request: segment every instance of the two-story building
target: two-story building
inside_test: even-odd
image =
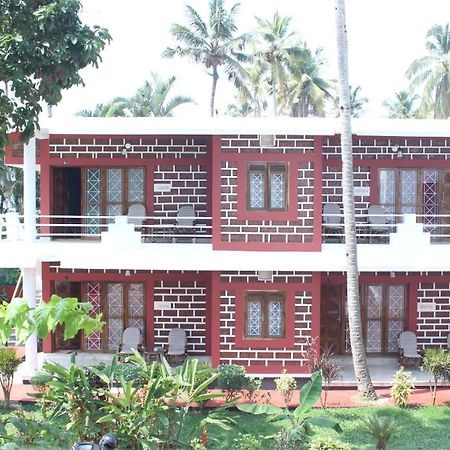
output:
[[[210,356],[213,365],[232,363],[244,365],[249,372],[277,374],[284,367],[297,374],[307,372],[304,353],[308,340],[315,337],[341,355],[350,352],[345,308],[345,254],[342,218],[342,180],[338,121],[325,119],[206,119],[76,118],[63,122],[51,122],[40,131],[36,146],[36,165],[40,173],[40,206],[34,238],[22,240],[20,223],[14,215],[4,216],[0,245],[0,266],[34,268],[41,273],[43,299],[48,299],[52,293],[89,300],[105,319],[103,331],[64,342],[59,331],[44,342],[44,352],[76,349],[82,352],[116,352],[124,328],[131,326],[141,328],[147,349],[166,344],[170,328],[186,329],[188,354]],[[354,181],[363,326],[367,353],[381,355],[396,354],[398,334],[404,329],[416,332],[420,346],[446,347],[450,324],[450,133],[447,121],[353,120]],[[6,152],[7,164],[24,164],[24,147],[13,134]]]

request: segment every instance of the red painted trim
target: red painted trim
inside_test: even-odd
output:
[[[214,175],[212,161],[213,157],[214,141],[212,136],[210,136],[207,143],[207,154],[208,156],[206,166],[207,164],[206,179],[206,186],[207,198],[211,200],[213,193],[213,173]],[[212,202],[207,200],[206,209],[206,215],[211,218],[213,213],[212,208]]]
[[[418,310],[417,312],[418,296],[418,282],[410,282],[408,286],[408,323],[407,321],[408,330],[415,332],[417,331],[417,318]]]
[[[50,263],[42,263],[42,297],[44,301],[48,301],[50,299],[52,292],[52,283],[50,269]],[[43,353],[49,353],[53,352],[55,347],[54,344],[53,334],[49,334],[43,341]]]
[[[450,167],[450,160],[436,159],[437,158],[428,160],[420,159],[411,160],[407,159],[369,159],[357,158],[356,155],[353,159],[353,167],[359,167],[394,168],[434,168],[438,169],[444,167]],[[336,157],[332,159],[324,160],[324,167],[342,167],[342,161]]]
[[[320,321],[321,313],[320,309],[321,307],[321,272],[313,272],[312,275],[312,283],[310,289],[312,301],[311,312],[311,339],[317,339],[320,343]]]
[[[219,249],[221,244],[221,160],[220,156],[221,148],[221,136],[213,136],[211,144],[211,163],[212,171],[211,175],[212,179],[211,181],[212,189],[210,192],[211,203],[212,207],[212,245],[213,249]]]
[[[303,251],[307,252],[310,251],[320,251],[321,247],[321,243],[317,240],[316,242],[300,243],[296,243],[290,242],[286,243],[272,242],[274,243],[252,242],[216,242],[214,245],[214,250],[234,250],[257,251]]]
[[[323,139],[320,135],[314,138],[314,179],[313,202],[313,243],[317,246],[317,250],[320,250],[322,245],[322,207],[323,201],[322,197],[323,191],[323,183],[322,179],[323,173],[323,162],[322,153]]]
[[[378,193],[379,189],[379,167],[373,166],[371,167],[370,168],[370,202],[373,206],[374,205],[379,203],[379,197]]]
[[[151,165],[145,165],[145,174],[146,178],[145,181],[145,185],[146,193],[145,191],[146,205],[146,214],[149,216],[154,216],[154,174],[155,166]]]
[[[205,323],[205,349],[206,355],[212,355],[212,331],[213,323],[212,312],[213,308],[211,298],[212,300],[212,273],[208,273],[209,276],[206,282],[205,295],[206,293],[206,300]]]
[[[410,274],[400,274],[396,272],[394,278],[391,278],[390,275],[382,274],[366,273],[360,274],[359,278],[360,284],[367,284],[372,282],[389,284],[404,283],[438,282],[450,282],[450,275],[442,275],[434,274],[430,275]],[[323,280],[334,283],[345,283],[345,274],[333,274],[327,275],[323,274]]]
[[[146,337],[145,346],[147,350],[152,351],[154,347],[154,281],[151,277],[145,281],[146,308],[146,320],[145,327],[146,331],[145,335]]]
[[[67,167],[93,167],[91,168],[102,167],[154,167],[158,165],[207,165],[207,158],[203,156],[197,159],[191,158],[182,158],[184,159],[170,157],[142,159],[140,156],[136,155],[136,157],[119,155],[113,158],[99,158],[93,159],[91,154],[86,151],[86,158],[67,157],[61,158],[53,156],[49,158],[49,164],[58,167],[62,166]]]
[[[211,295],[210,299],[211,309],[211,357],[211,361],[212,367],[217,367],[220,363],[220,334],[221,330],[220,309],[221,308],[220,295],[221,289],[220,276],[219,272],[213,271],[215,272],[211,272]]]
[[[293,365],[289,365],[285,366],[281,365],[269,366],[249,366],[245,366],[246,372],[251,374],[260,373],[267,374],[280,375],[283,370],[286,370],[290,374],[295,374],[299,373],[301,374],[305,374],[309,373],[307,366]]]

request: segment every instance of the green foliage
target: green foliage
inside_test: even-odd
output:
[[[367,418],[366,422],[367,428],[367,432],[376,439],[377,443],[377,449],[383,450],[387,448],[387,445],[392,436],[396,431],[398,427],[394,418],[389,416],[381,417],[376,415],[372,415]]]
[[[47,383],[52,380],[52,376],[47,372],[43,371],[39,371],[34,374],[30,379],[30,383],[33,387],[34,388],[40,392],[44,392],[46,389]]]
[[[276,389],[281,395],[283,399],[286,407],[288,406],[297,387],[295,379],[287,374],[286,370],[284,369],[280,377],[275,379]]]
[[[329,438],[323,437],[314,437],[308,449],[311,450],[350,450],[350,446],[346,444]]]
[[[89,27],[81,23],[79,16],[81,5],[80,0],[33,1],[1,0],[0,38],[0,81],[7,83],[14,96],[9,96],[5,90],[0,90],[0,144],[5,144],[7,130],[14,129],[22,130],[24,140],[29,140],[38,124],[38,116],[42,109],[39,102],[44,101],[51,105],[57,104],[61,99],[61,90],[84,83],[78,72],[83,68],[89,65],[97,66],[100,59],[100,53],[111,38],[106,30],[97,26]]]
[[[247,388],[248,382],[247,376],[245,370],[243,366],[230,364],[228,365],[220,365],[218,369],[219,378],[218,381],[218,387],[226,393],[226,401],[236,397],[238,393]]]
[[[238,433],[237,437],[234,438],[233,443],[231,449],[234,450],[263,450],[264,446],[262,440],[256,436],[252,434],[246,434]]]
[[[17,355],[14,349],[6,348],[0,348],[0,384],[2,388],[6,407],[10,407],[10,395],[12,387],[13,379],[15,373],[18,367],[22,360]]]
[[[0,269],[0,285],[13,286],[15,286],[20,275],[20,269],[11,269],[4,268]]]
[[[436,399],[437,385],[439,381],[446,381],[450,379],[450,354],[442,349],[426,349],[424,354],[423,363],[424,367],[429,371],[430,375],[430,389],[432,396],[432,403],[434,406]]]
[[[147,378],[141,367],[137,365],[130,363],[123,364],[118,364],[115,370],[115,378],[118,382],[122,377],[125,382],[132,381],[135,387],[142,387],[146,384]]]
[[[0,306],[0,343],[6,343],[14,327],[17,341],[22,344],[34,331],[41,340],[46,337],[50,332],[54,332],[59,324],[64,326],[64,340],[71,339],[82,329],[87,335],[101,328],[102,324],[101,319],[101,314],[95,317],[89,315],[93,305],[87,302],[80,302],[75,298],[62,298],[53,294],[48,302],[41,302],[34,308],[30,308],[26,300],[19,298],[15,298],[9,303],[3,302]]]
[[[414,385],[411,379],[411,372],[405,372],[403,366],[395,374],[392,384],[391,393],[391,397],[393,398],[396,405],[401,407],[405,407],[409,399],[414,388]]]
[[[343,431],[336,421],[326,416],[315,416],[310,414],[313,406],[320,399],[322,388],[322,377],[320,371],[312,373],[311,380],[304,385],[300,391],[300,398],[299,405],[293,412],[286,408],[279,408],[271,405],[251,404],[245,404],[237,405],[238,409],[244,412],[257,415],[266,414],[270,416],[270,422],[276,422],[286,420],[289,422],[288,428],[273,436],[275,440],[275,447],[282,448],[280,443],[287,443],[287,448],[298,448],[294,446],[299,446],[307,444],[314,433],[312,426],[331,428],[338,432]]]

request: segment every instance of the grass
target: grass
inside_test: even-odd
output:
[[[331,416],[339,422],[344,432],[339,434],[331,430],[316,429],[318,435],[327,436],[349,444],[352,449],[367,449],[374,448],[374,439],[367,433],[364,420],[370,416],[376,415],[383,416],[392,416],[398,424],[398,429],[390,441],[389,449],[406,450],[425,449],[429,450],[450,449],[450,408],[445,406],[409,408],[385,407],[367,407],[314,410],[313,414]],[[220,450],[233,450],[233,440],[238,436],[238,433],[255,435],[261,437],[273,434],[277,431],[276,426],[268,421],[265,416],[254,416],[233,410],[228,413],[237,422],[232,431],[225,431],[215,427],[209,428],[209,439],[208,448]],[[203,416],[197,412],[192,414],[190,418],[193,424]],[[5,421],[10,412],[0,408],[1,421]],[[272,441],[264,441],[265,448],[269,449],[273,448]],[[35,412],[40,415],[35,406],[27,406],[26,410]]]

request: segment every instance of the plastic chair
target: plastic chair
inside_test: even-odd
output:
[[[391,228],[388,224],[388,217],[385,208],[379,205],[371,205],[368,209],[368,225],[370,237],[371,242],[375,235],[381,235],[389,233]]]
[[[141,228],[146,216],[146,209],[144,205],[138,204],[134,204],[129,207],[127,217],[128,215],[128,223],[134,224],[136,229],[137,228]]]
[[[337,236],[338,242],[342,242],[343,233],[342,218],[342,211],[340,206],[336,203],[325,203],[323,207],[323,225],[325,237],[325,241],[329,236],[327,236],[331,234]]]
[[[420,365],[422,361],[422,355],[418,352],[417,345],[417,339],[415,333],[408,331],[403,331],[399,336],[398,346],[399,348],[399,363],[404,366],[409,366]]]
[[[136,351],[141,352],[143,351],[142,344],[142,337],[141,330],[135,327],[127,327],[123,332],[121,342],[119,346],[119,352],[118,350],[119,358],[131,355]]]
[[[191,235],[195,232],[195,228],[196,212],[194,206],[190,205],[182,205],[178,210],[175,224],[174,233],[183,237],[182,235]],[[195,241],[195,238],[185,236],[187,239]]]
[[[166,354],[168,360],[176,359],[181,358],[183,361],[187,355],[186,349],[187,339],[185,330],[181,328],[175,328],[170,330],[168,338],[168,346]]]

